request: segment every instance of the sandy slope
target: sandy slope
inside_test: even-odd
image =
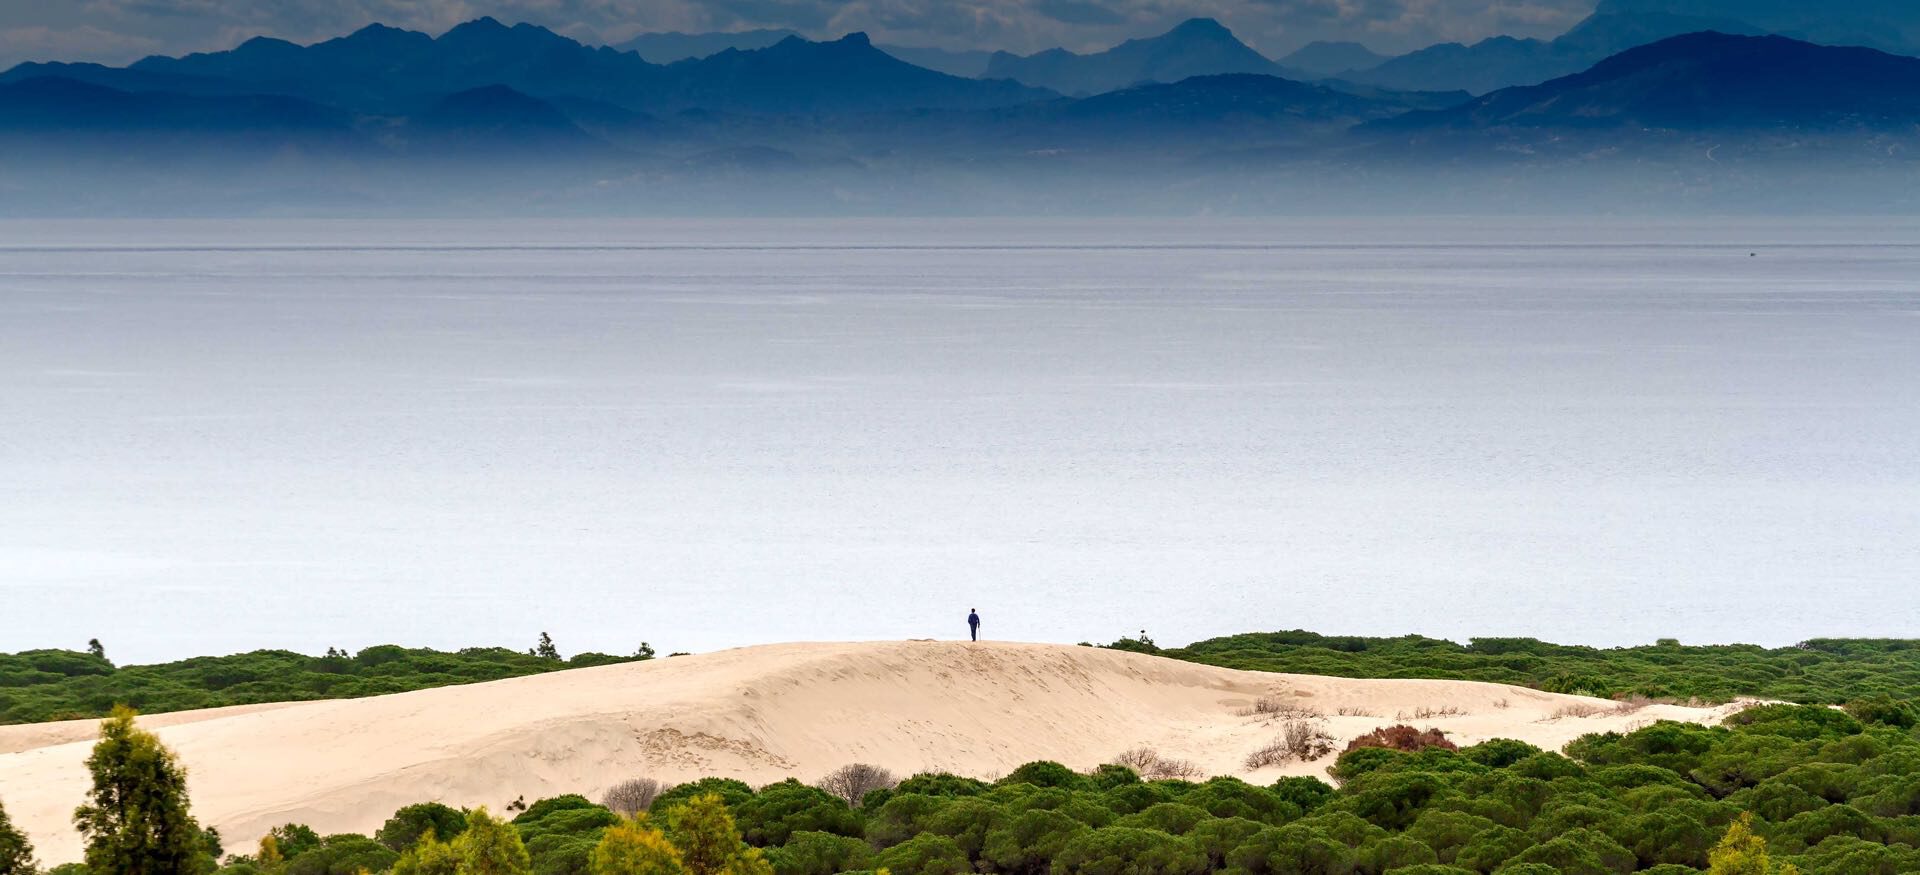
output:
[[[1712,722],[1722,712],[1669,706],[1586,717],[1553,716],[1569,705],[1608,703],[1497,685],[1450,681],[1360,680],[1233,671],[1109,650],[1054,645],[892,642],[773,645],[365,699],[159,716],[148,722],[188,763],[195,812],[220,829],[232,848],[244,848],[272,825],[297,820],[324,832],[369,832],[401,805],[431,799],[472,807],[574,791],[594,796],[618,780],[645,775],[667,782],[718,774],[760,783],[795,775],[809,781],[848,761],[875,762],[902,774],[937,769],[990,778],[1042,757],[1086,768],[1136,745],[1194,761],[1210,772],[1269,780],[1285,772],[1320,775],[1330,760],[1247,774],[1241,765],[1246,754],[1278,734],[1277,723],[1238,715],[1261,697],[1279,697],[1320,709],[1341,741],[1402,717],[1419,726],[1438,726],[1462,743],[1511,736],[1553,749],[1586,732],[1623,728],[1662,718]],[[68,818],[87,788],[83,761],[91,746],[68,726],[0,728],[0,801],[33,839],[45,864],[72,860],[79,852]],[[1459,709],[1455,716],[1416,718],[1421,710]],[[1370,716],[1338,716],[1341,708]]]

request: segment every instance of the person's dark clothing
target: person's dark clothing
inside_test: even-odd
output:
[[[970,612],[967,622],[969,626],[971,640],[978,641],[978,632],[981,620],[977,612]]]

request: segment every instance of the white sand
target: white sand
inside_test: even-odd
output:
[[[1657,719],[1715,722],[1727,711],[1654,705],[1629,714],[1611,712],[1614,703],[1498,685],[1456,681],[1362,680],[1235,671],[1088,647],[990,643],[885,642],[773,645],[356,700],[206,711],[142,719],[188,764],[194,812],[243,852],[271,825],[301,821],[324,833],[373,831],[398,807],[423,800],[498,808],[511,800],[578,792],[593,798],[617,781],[642,775],[669,783],[710,775],[733,776],[758,785],[792,776],[810,781],[849,761],[873,762],[901,774],[937,769],[992,779],[1029,760],[1051,759],[1084,769],[1137,745],[1195,762],[1207,771],[1265,782],[1286,773],[1323,775],[1333,758],[1247,773],[1244,757],[1279,733],[1278,722],[1239,714],[1263,697],[1279,697],[1325,712],[1327,728],[1340,742],[1394,721],[1441,728],[1462,746],[1495,737],[1517,738],[1552,750],[1587,732],[1625,729]],[[49,865],[75,860],[81,847],[68,819],[86,792],[87,725],[70,723],[0,728],[0,799]],[[1554,716],[1570,705],[1610,709],[1593,717]],[[1422,709],[1453,714],[1421,718]]]

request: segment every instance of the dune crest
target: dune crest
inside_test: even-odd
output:
[[[712,775],[738,777],[756,785],[791,777],[812,781],[846,762],[870,762],[904,774],[935,769],[993,779],[1028,761],[1047,758],[1085,769],[1136,746],[1193,762],[1207,773],[1267,782],[1283,774],[1322,774],[1332,758],[1248,772],[1245,757],[1280,734],[1280,720],[1250,713],[1260,701],[1293,703],[1325,715],[1326,730],[1340,742],[1396,721],[1438,727],[1462,745],[1502,736],[1554,749],[1587,732],[1624,729],[1659,718],[1714,723],[1728,710],[1656,705],[1625,713],[1611,702],[1466,681],[1366,680],[1237,671],[1124,652],[1058,645],[913,641],[773,645],[360,699],[158,716],[142,720],[184,759],[196,815],[220,829],[230,847],[243,850],[274,824],[303,822],[322,832],[371,832],[402,805],[432,799],[458,806],[489,806],[577,791],[594,798],[620,780],[644,775],[668,783]],[[0,728],[0,797],[49,865],[78,858],[80,846],[68,819],[88,788],[84,762],[92,743],[85,723]]]

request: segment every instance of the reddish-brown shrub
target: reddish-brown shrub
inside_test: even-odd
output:
[[[1411,752],[1416,752],[1431,747],[1435,747],[1451,751],[1458,750],[1458,746],[1447,739],[1441,729],[1431,728],[1422,731],[1410,726],[1402,724],[1387,727],[1377,728],[1371,732],[1356,738],[1346,747],[1347,752],[1366,747],[1376,747]]]

